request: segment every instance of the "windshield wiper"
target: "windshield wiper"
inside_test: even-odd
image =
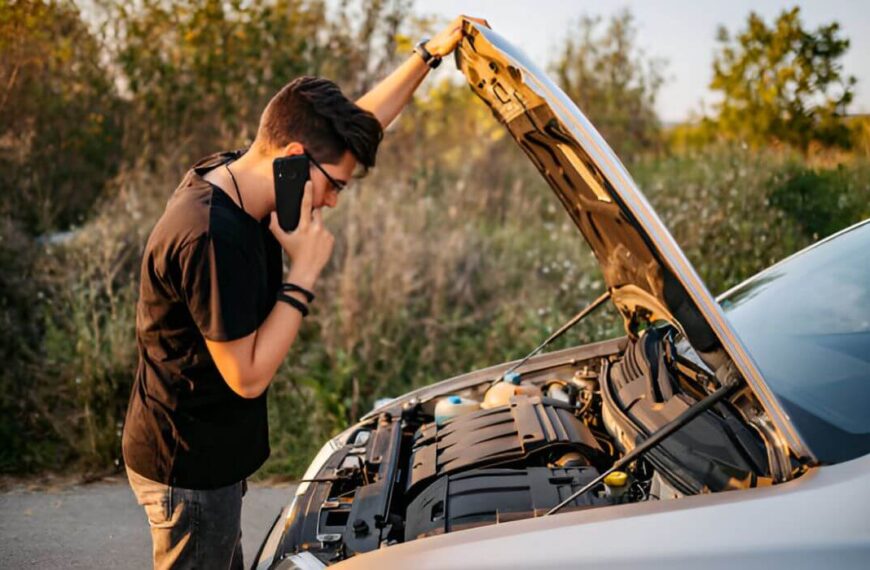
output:
[[[652,434],[631,451],[616,462],[610,468],[547,512],[544,516],[548,516],[554,514],[588,491],[601,484],[610,473],[620,470],[660,443],[665,439],[683,427],[695,418],[729,396],[741,385],[742,381],[735,379],[729,379],[718,389],[688,408],[677,417]]]
[[[597,308],[608,299],[610,298],[610,292],[608,290],[589,304],[551,335],[521,360],[502,374],[500,380],[503,380],[506,376],[520,367],[549,344],[557,339]]]

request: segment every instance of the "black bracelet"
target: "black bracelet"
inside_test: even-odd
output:
[[[315,298],[315,296],[311,291],[304,288],[293,283],[286,282],[281,285],[281,290],[285,292],[298,292],[302,294],[307,300],[309,304],[313,302]]]
[[[277,300],[282,301],[287,303],[296,309],[300,312],[303,318],[309,314],[309,310],[306,304],[299,300],[279,291],[277,294]]]

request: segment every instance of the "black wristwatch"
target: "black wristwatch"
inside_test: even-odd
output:
[[[441,62],[441,58],[433,55],[426,49],[425,45],[429,40],[429,38],[424,38],[415,45],[414,50],[422,59],[426,65],[433,69],[437,68]]]

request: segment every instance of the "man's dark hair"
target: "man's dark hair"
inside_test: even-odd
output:
[[[280,148],[294,141],[299,141],[316,160],[329,163],[337,163],[345,151],[350,151],[366,171],[374,165],[378,146],[383,137],[383,130],[377,118],[371,113],[362,109],[344,95],[336,84],[324,78],[305,76],[296,79],[286,85],[271,99],[262,115],[256,139],[272,148]]]

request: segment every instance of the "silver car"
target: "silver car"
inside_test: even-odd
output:
[[[321,568],[335,563],[341,568],[606,568],[870,567],[870,291],[870,222],[856,225],[781,262],[715,300],[606,142],[578,109],[543,72],[494,31],[468,21],[455,59],[474,92],[487,104],[545,178],[600,262],[607,291],[539,347],[561,334],[605,302],[612,303],[624,318],[626,337],[530,357],[462,375],[407,394],[385,404],[323,446],[265,540],[254,564],[257,569]]]

